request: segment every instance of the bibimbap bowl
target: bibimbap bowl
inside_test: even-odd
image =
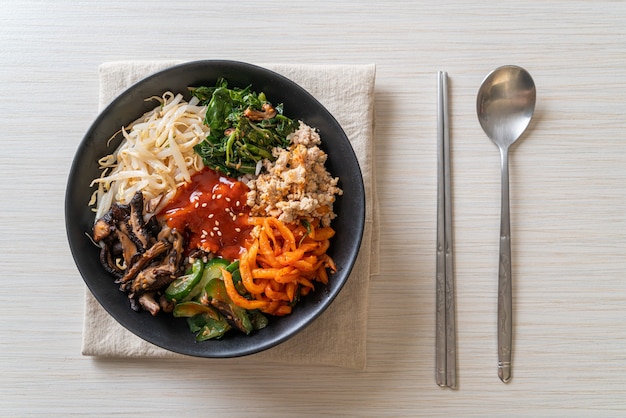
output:
[[[101,112],[85,135],[75,155],[67,183],[65,213],[67,234],[71,250],[78,269],[85,283],[98,302],[117,322],[142,339],[170,351],[193,356],[217,358],[242,356],[265,350],[286,341],[314,321],[331,304],[346,282],[358,254],[364,227],[365,211],[365,199],[363,182],[358,162],[348,139],[338,122],[312,95],[292,81],[272,71],[246,63],[230,61],[197,61],[172,67],[143,79],[125,91]],[[264,328],[246,335],[242,333],[228,333],[222,339],[197,342],[184,320],[163,312],[155,316],[145,311],[137,312],[130,309],[128,296],[120,290],[113,277],[103,269],[100,259],[100,249],[90,238],[95,219],[89,202],[93,192],[92,181],[102,175],[97,161],[113,151],[124,138],[114,134],[156,106],[145,98],[160,96],[166,91],[183,94],[189,100],[189,86],[213,86],[219,78],[226,78],[230,85],[242,88],[251,85],[254,91],[263,92],[274,103],[282,103],[288,118],[302,121],[318,130],[322,140],[320,147],[327,153],[326,167],[333,177],[338,177],[343,194],[334,201],[334,211],[337,215],[331,224],[335,232],[328,253],[338,268],[335,274],[331,274],[327,285],[315,285],[315,291],[301,298],[289,316],[269,317],[269,324]]]

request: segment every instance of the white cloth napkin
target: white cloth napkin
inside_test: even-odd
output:
[[[362,170],[366,195],[366,218],[364,235],[358,258],[346,284],[331,306],[313,323],[288,341],[266,351],[237,359],[238,363],[259,361],[306,365],[325,365],[364,370],[366,363],[366,339],[368,308],[368,293],[370,276],[378,273],[379,264],[378,251],[379,236],[373,153],[374,127],[374,99],[375,65],[317,65],[259,64],[264,67],[284,75],[306,89],[332,113],[344,129],[357,155]],[[88,356],[117,357],[165,357],[180,358],[185,356],[165,350],[139,338],[117,323],[99,304],[86,289],[82,354]],[[121,61],[102,64],[99,69],[100,81],[100,110],[130,85],[151,74],[182,61]],[[207,362],[228,360],[222,359],[206,359]]]

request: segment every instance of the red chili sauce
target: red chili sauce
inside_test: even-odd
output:
[[[159,216],[165,219],[169,227],[177,229],[187,236],[187,251],[199,248],[212,252],[231,261],[237,259],[244,248],[244,243],[252,228],[248,223],[249,209],[246,203],[248,188],[244,183],[225,176],[209,168],[206,168],[192,176],[191,182],[179,188],[174,197],[162,211]]]

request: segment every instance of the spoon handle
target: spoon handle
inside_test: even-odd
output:
[[[511,378],[512,329],[512,286],[511,263],[509,191],[508,154],[508,147],[501,148],[501,214],[500,237],[499,272],[498,281],[498,374],[500,379],[505,383],[509,382]]]

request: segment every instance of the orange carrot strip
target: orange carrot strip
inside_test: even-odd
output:
[[[280,269],[278,268],[270,267],[272,268],[258,268],[252,269],[251,274],[252,272],[252,277],[256,279],[274,279],[279,273]]]
[[[269,298],[273,300],[290,301],[288,295],[284,292],[275,290],[268,284],[265,289],[265,293]]]
[[[301,249],[297,249],[293,251],[288,251],[283,253],[276,257],[276,258],[280,263],[284,264],[288,264],[292,261],[301,260],[304,255],[304,251]]]
[[[307,252],[317,251],[320,246],[320,242],[312,241],[314,242],[306,242],[302,243],[298,248],[302,250],[306,253]]]
[[[327,254],[325,254],[320,257],[320,259],[321,259],[325,262],[327,267],[329,268],[334,272],[338,271],[337,270],[336,264],[335,264],[333,259]]]
[[[268,306],[262,309],[261,310],[266,313],[270,314],[275,315],[275,313],[281,304],[281,301],[277,300],[274,300],[269,302]]]
[[[274,315],[279,316],[283,316],[291,314],[292,310],[292,307],[289,305],[281,305],[275,310]]]
[[[328,240],[318,241],[319,246],[314,250],[312,252],[313,255],[320,256],[326,253],[326,252],[330,246],[330,241]]]
[[[307,287],[313,289],[314,289],[314,287],[313,283],[309,280],[303,277],[301,277],[298,279],[298,283],[299,283],[305,287]]]
[[[260,234],[258,239],[259,249],[261,253],[264,257],[265,261],[273,267],[280,267],[280,264],[277,260],[276,262],[275,253],[270,243],[270,238],[266,232],[263,229]]]
[[[253,279],[251,271],[252,271],[252,267],[250,265],[256,257],[258,247],[258,243],[259,242],[255,241],[245,254],[243,254],[240,260],[240,271],[242,278],[242,282],[247,291],[253,294],[258,294],[262,293],[264,288],[264,284],[256,284]]]
[[[247,250],[240,259],[240,269],[244,286],[263,307],[260,311],[273,315],[288,315],[293,308],[288,304],[294,301],[299,294],[303,296],[314,290],[313,282],[328,283],[329,277],[327,268],[336,271],[336,264],[326,252],[331,244],[329,240],[336,233],[331,227],[320,227],[318,219],[311,219],[306,227],[302,222],[284,223],[273,217],[249,217],[249,224],[258,226],[258,235],[246,244]]]
[[[245,309],[251,310],[256,309],[260,309],[264,308],[268,306],[268,302],[264,301],[256,300],[249,300],[239,294],[235,287],[233,282],[231,273],[224,269],[225,268],[220,268],[227,293],[231,300],[238,306]]]
[[[317,270],[316,265],[316,263],[311,263],[307,261],[303,260],[293,260],[295,261],[290,261],[289,264],[304,273],[309,272],[313,272]]]
[[[271,218],[265,218],[263,225],[263,229],[261,230],[261,234],[265,234],[269,239],[272,243],[273,253],[275,254],[276,249],[278,246],[277,240],[275,236],[274,232],[270,224],[270,219],[273,219]]]
[[[285,287],[285,291],[288,297],[290,302],[291,302],[295,299],[296,293],[298,286],[296,282],[289,282],[291,283],[287,283]]]
[[[327,284],[328,282],[328,275],[325,267],[322,267],[317,270],[317,280],[323,284]]]
[[[274,279],[277,283],[285,284],[293,282],[297,282],[297,279],[301,276],[301,272],[296,270],[297,271],[293,271],[283,272],[279,273]]]
[[[315,240],[317,241],[321,241],[326,240],[331,238],[335,235],[335,231],[330,227],[325,227],[317,230],[315,236]]]
[[[258,268],[252,269],[251,273],[254,279],[267,279],[275,281],[277,283],[286,283],[291,282],[296,280],[300,273],[299,270],[289,266],[285,267],[277,268]]]
[[[285,241],[289,242],[292,250],[295,250],[296,244],[295,238],[293,234],[285,224],[275,218],[267,218],[272,225],[278,230]]]

